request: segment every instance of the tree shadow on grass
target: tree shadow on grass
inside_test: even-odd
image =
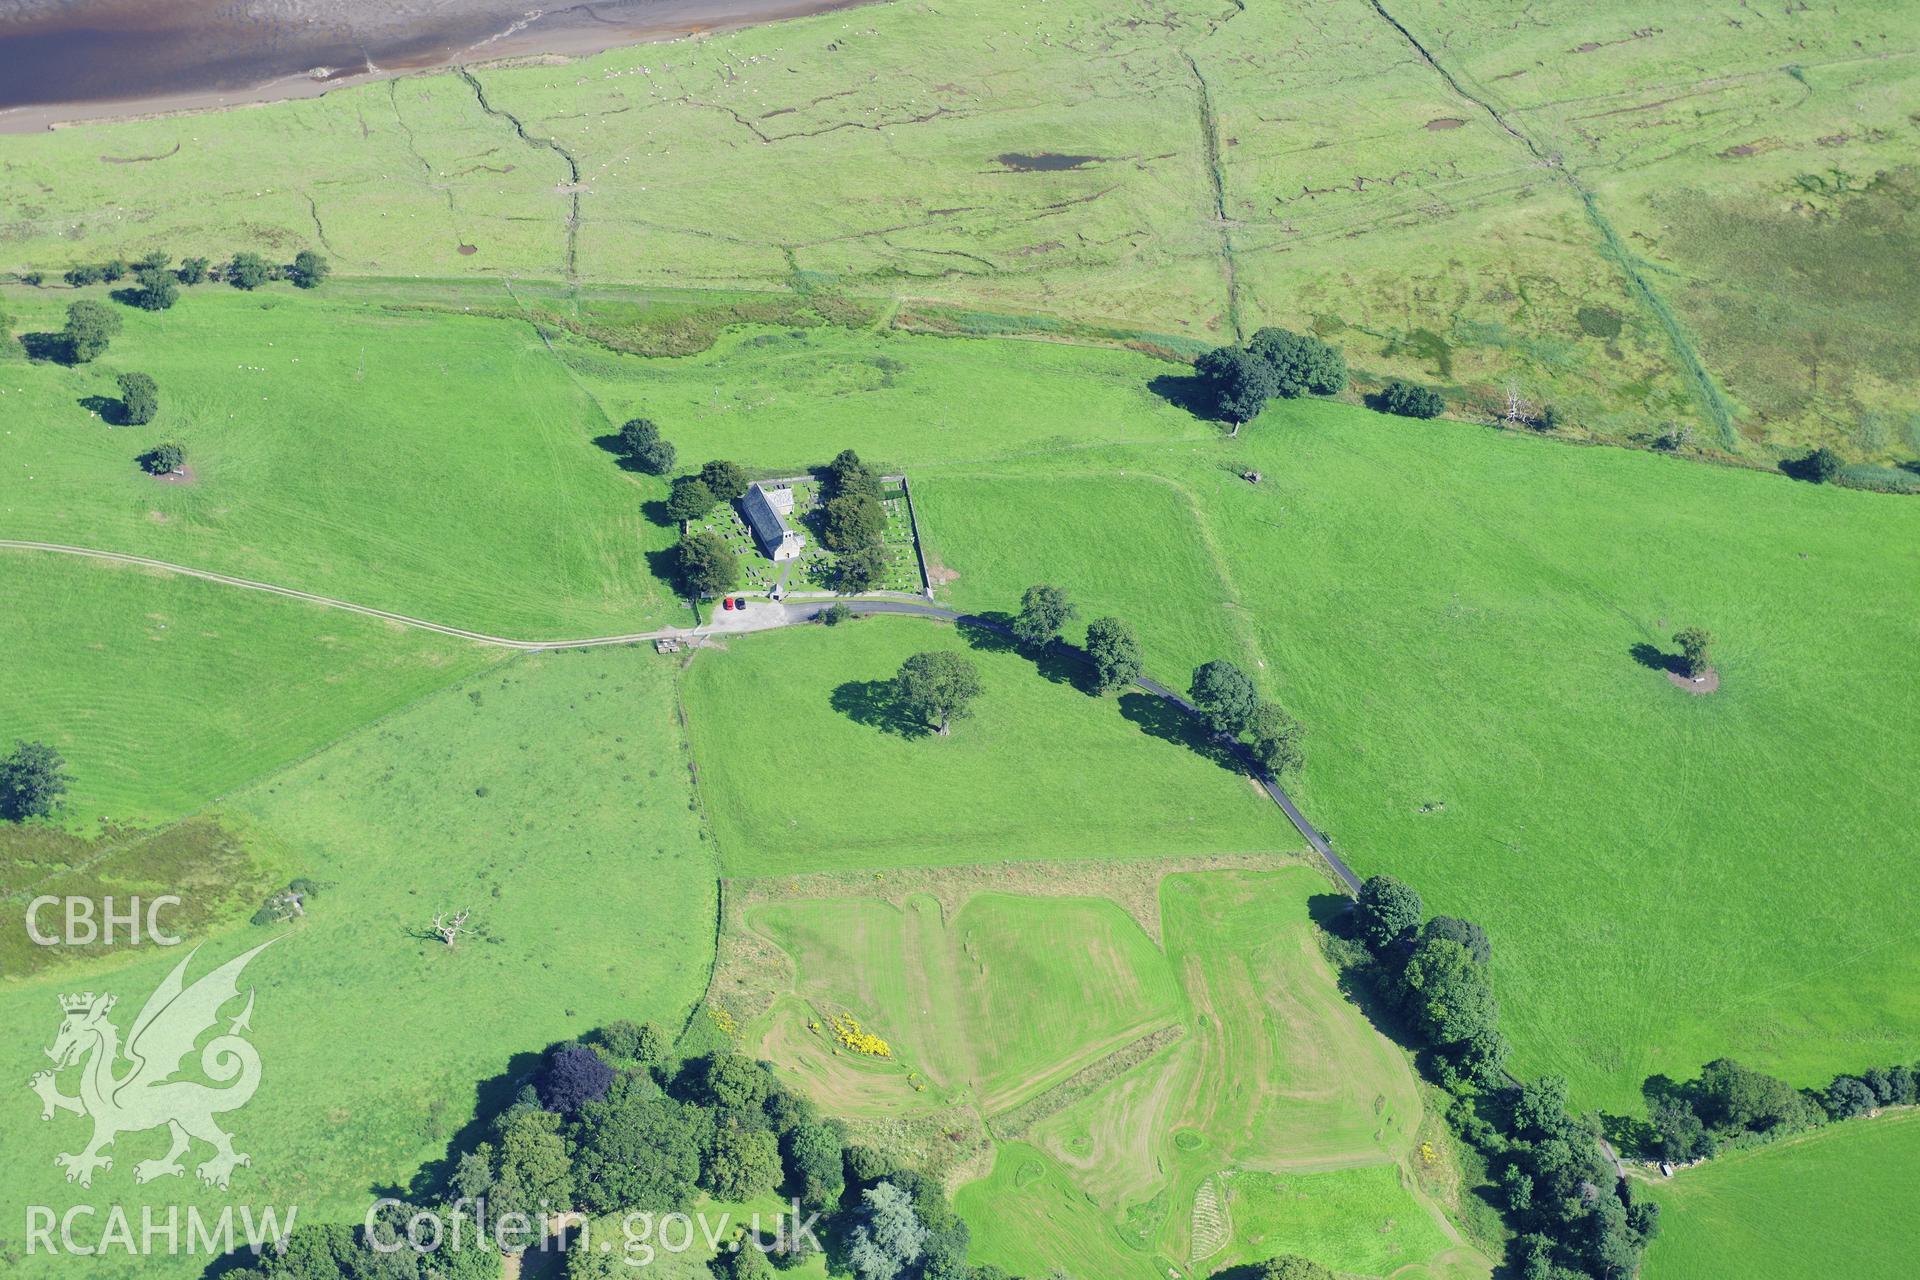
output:
[[[1245,773],[1246,765],[1236,754],[1226,748],[1200,721],[1166,699],[1135,690],[1122,693],[1118,699],[1121,715],[1150,735],[1181,746],[1210,761],[1235,773]]]
[[[1809,454],[1801,457],[1781,460],[1777,465],[1779,471],[1792,479],[1808,483],[1819,483],[1821,479],[1814,465],[1813,456]]]
[[[127,426],[125,402],[116,398],[98,395],[89,395],[78,399],[80,406],[96,414],[110,426]]]
[[[663,527],[677,530],[680,522],[670,514],[667,502],[663,499],[650,499],[642,502],[640,509],[643,517],[653,524]]]
[[[1010,629],[1014,621],[1013,616],[1002,611],[987,611],[962,616],[955,625],[959,635],[969,647],[985,652],[1001,653],[1018,651],[1018,642],[1004,629]]]
[[[544,1052],[523,1052],[511,1055],[502,1071],[477,1083],[473,1116],[448,1140],[445,1155],[423,1165],[414,1175],[403,1195],[417,1202],[431,1202],[451,1193],[453,1176],[460,1157],[487,1139],[494,1119],[512,1105],[521,1089],[529,1083],[544,1057]],[[382,1189],[374,1186],[369,1190],[378,1196]]]
[[[73,364],[71,345],[64,334],[56,332],[35,332],[20,335],[19,341],[30,360],[63,364]]]
[[[647,474],[635,458],[626,452],[617,433],[609,433],[594,437],[592,443],[612,456],[621,470],[635,474]]]
[[[1151,379],[1148,384],[1149,391],[1200,420],[1211,422],[1217,421],[1216,402],[1205,379],[1195,375],[1162,374]]]
[[[873,680],[869,681],[848,681],[837,686],[830,694],[829,701],[834,710],[857,723],[906,738],[916,738],[931,735],[932,729],[925,722],[909,713],[901,705],[891,680]]]
[[[1062,641],[1057,641],[1031,654],[1037,673],[1052,683],[1067,685],[1084,694],[1095,697],[1099,692],[1091,663],[1079,649]]]
[[[1639,641],[1630,647],[1629,652],[1635,661],[1647,669],[1673,674],[1684,674],[1683,660],[1680,655],[1666,653],[1653,644]]]

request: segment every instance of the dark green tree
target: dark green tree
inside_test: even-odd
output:
[[[1403,974],[1411,1010],[1429,1041],[1440,1047],[1459,1043],[1498,1028],[1498,1006],[1483,970],[1460,944],[1444,938],[1431,938],[1417,944]]]
[[[82,264],[69,269],[64,273],[63,278],[69,286],[77,288],[85,287],[102,282],[105,278],[103,271],[98,265]]]
[[[836,556],[831,569],[833,590],[841,594],[854,595],[875,589],[885,581],[889,564],[885,548],[876,542],[841,553]]]
[[[1849,1119],[1866,1113],[1876,1105],[1874,1094],[1867,1084],[1855,1077],[1841,1076],[1832,1081],[1825,1093],[1823,1103],[1829,1116],[1836,1120]]]
[[[619,446],[622,456],[635,468],[651,475],[663,475],[672,470],[677,458],[677,451],[673,445],[662,437],[657,426],[648,419],[636,418],[626,422],[619,432]]]
[[[533,1217],[567,1211],[573,1198],[572,1170],[559,1114],[533,1107],[514,1107],[496,1121],[494,1141],[490,1144],[494,1166],[494,1180],[488,1207],[491,1214],[523,1213]]]
[[[197,285],[206,281],[209,275],[210,261],[204,257],[188,257],[183,259],[177,274],[180,283],[184,285]]]
[[[121,395],[121,420],[128,425],[144,425],[150,423],[156,415],[159,406],[157,385],[151,376],[140,372],[129,372],[118,375],[117,381]]]
[[[137,288],[131,291],[131,300],[134,305],[148,311],[162,311],[171,308],[179,297],[179,288],[175,275],[163,269],[142,267],[136,274]]]
[[[1828,483],[1838,478],[1843,466],[1843,461],[1837,453],[1829,447],[1822,446],[1813,450],[1802,459],[1800,465],[1806,477],[1818,483]]]
[[[745,1201],[774,1191],[781,1181],[782,1169],[775,1135],[767,1129],[723,1126],[716,1129],[702,1165],[700,1185],[717,1199],[724,1201]]]
[[[330,273],[330,265],[327,259],[314,251],[303,249],[297,253],[287,275],[298,288],[311,289],[318,287]]]
[[[1102,694],[1129,686],[1139,677],[1143,669],[1143,660],[1140,647],[1130,627],[1118,617],[1103,617],[1090,622],[1087,633],[1087,652],[1094,666],[1096,687]]]
[[[1234,664],[1226,660],[1213,660],[1194,670],[1190,684],[1190,698],[1212,728],[1219,733],[1237,735],[1250,726],[1261,702],[1250,678]]]
[[[877,499],[880,493],[880,483],[877,474],[863,462],[855,451],[848,449],[838,454],[826,468],[826,483],[830,496],[865,493]]]
[[[1358,925],[1363,940],[1373,949],[1380,950],[1409,937],[1420,924],[1424,911],[1422,899],[1416,890],[1391,875],[1375,875],[1364,882],[1357,898]]]
[[[1334,1273],[1326,1266],[1298,1254],[1283,1254],[1270,1259],[1259,1265],[1257,1272],[1258,1280],[1335,1280]]]
[[[235,254],[227,269],[226,277],[234,286],[246,290],[252,290],[267,282],[272,277],[272,268],[258,253],[243,251]]]
[[[1489,938],[1484,929],[1476,923],[1456,917],[1441,915],[1428,920],[1421,930],[1422,938],[1433,937],[1447,938],[1463,946],[1478,964],[1484,967],[1490,963],[1491,947]]]
[[[1690,677],[1698,678],[1706,674],[1710,666],[1711,633],[1699,627],[1689,626],[1676,633],[1673,638],[1681,648],[1681,661],[1684,673]]]
[[[1343,354],[1316,337],[1271,327],[1258,330],[1249,344],[1249,352],[1266,362],[1272,372],[1276,394],[1290,398],[1306,395],[1333,395],[1345,388],[1348,372]]]
[[[843,552],[879,543],[882,539],[886,528],[885,511],[878,499],[866,492],[847,492],[831,497],[825,505],[822,517],[822,540],[829,549]]]
[[[705,1126],[682,1104],[654,1091],[639,1090],[624,1100],[586,1103],[570,1133],[573,1146],[572,1174],[580,1207],[594,1214],[642,1210],[661,1213],[683,1210],[692,1199],[700,1177]]]
[[[121,322],[119,315],[99,301],[88,299],[72,303],[69,307],[63,337],[69,359],[75,363],[88,363],[107,350],[112,338],[120,332]]]
[[[1699,1116],[1683,1098],[1661,1094],[1650,1099],[1648,1105],[1648,1119],[1658,1136],[1658,1147],[1663,1158],[1679,1164],[1710,1156],[1714,1153],[1714,1144]]]
[[[158,476],[178,473],[185,464],[185,451],[178,443],[164,442],[155,446],[140,457],[139,462],[148,473]]]
[[[810,1210],[838,1205],[844,1189],[843,1148],[839,1133],[830,1126],[811,1119],[795,1124],[782,1139],[791,1192]]]
[[[684,593],[694,598],[727,594],[738,585],[740,574],[738,560],[724,537],[712,530],[696,529],[686,533],[678,544],[677,563],[680,582]]]
[[[109,283],[116,282],[127,275],[129,268],[124,259],[114,258],[103,264],[100,269],[101,279]]]
[[[1378,405],[1387,413],[1421,419],[1431,419],[1439,416],[1445,409],[1445,400],[1436,390],[1395,378],[1386,385],[1379,394]]]
[[[823,625],[836,626],[848,621],[855,616],[851,608],[845,602],[835,602],[818,615],[818,619]]]
[[[914,655],[904,662],[895,677],[895,693],[908,713],[934,726],[938,735],[948,735],[952,721],[970,715],[971,705],[982,689],[977,668],[970,658],[951,650],[935,650]]]
[[[1022,644],[1035,649],[1047,647],[1058,639],[1065,624],[1078,616],[1078,611],[1063,590],[1049,584],[1036,584],[1028,588],[1023,595],[1020,610],[1012,625],[1015,637]]]
[[[1254,758],[1274,776],[1279,777],[1296,772],[1303,764],[1304,726],[1277,704],[1263,702],[1258,705],[1248,727],[1249,749]]]
[[[68,789],[68,778],[64,757],[48,744],[38,741],[17,740],[14,749],[0,760],[0,816],[14,821],[51,816],[60,805]]]
[[[154,250],[137,259],[134,265],[137,270],[148,270],[163,269],[167,267],[171,260],[171,255],[165,250]]]
[[[699,475],[677,477],[672,481],[666,507],[668,513],[674,520],[696,522],[703,520],[713,509],[717,499]]]
[[[696,1100],[723,1112],[753,1112],[761,1110],[776,1084],[768,1069],[749,1056],[731,1052],[718,1052],[691,1064],[687,1075]]]
[[[718,501],[731,501],[742,497],[748,489],[750,482],[745,470],[733,461],[716,459],[705,463],[699,475]]]
[[[1263,359],[1238,346],[1223,346],[1203,354],[1195,363],[1195,372],[1204,382],[1217,417],[1234,425],[1236,433],[1239,425],[1258,415],[1277,390],[1271,366]]]

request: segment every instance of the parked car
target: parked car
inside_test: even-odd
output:
[[[734,602],[734,607],[741,611],[745,611],[748,606],[748,601],[746,597],[737,597]]]
[[[724,610],[730,611],[735,608],[735,603],[733,598],[729,597],[723,597],[722,602]]]

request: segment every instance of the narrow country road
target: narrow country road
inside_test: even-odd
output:
[[[246,590],[262,592],[480,644],[524,652],[587,648],[642,643],[660,639],[696,639],[743,634],[810,621],[833,601],[757,603],[744,612],[720,612],[708,623],[688,628],[664,628],[618,635],[546,640],[525,640],[490,635],[286,587],[130,554],[44,542],[0,539],[0,550],[60,554],[161,571]],[[1361,881],[1297,807],[1272,774],[1257,764],[1235,738],[1214,734],[1214,744],[1238,760],[1351,893],[1358,893]],[[921,617],[970,626],[1009,638],[1012,630],[995,620],[909,599],[854,598],[845,601],[858,616],[889,614]],[[1178,707],[1188,716],[1199,719],[1199,710],[1179,693],[1143,676],[1133,686]],[[1068,645],[1075,656],[1086,656]]]

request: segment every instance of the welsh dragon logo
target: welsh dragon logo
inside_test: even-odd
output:
[[[250,1157],[233,1149],[232,1136],[220,1128],[213,1117],[240,1108],[253,1097],[262,1075],[259,1055],[245,1037],[253,1007],[253,990],[248,988],[245,1007],[199,1053],[201,1073],[224,1088],[174,1078],[201,1036],[218,1022],[221,1008],[239,996],[238,979],[244,967],[271,941],[237,957],[186,986],[183,979],[193,954],[181,961],[145,1002],[121,1046],[119,1029],[108,1019],[117,997],[90,993],[60,997],[64,1018],[49,1054],[55,1068],[35,1073],[28,1082],[43,1102],[42,1120],[50,1120],[58,1109],[93,1118],[94,1136],[81,1152],[56,1155],[68,1181],[88,1187],[96,1170],[111,1170],[114,1161],[101,1153],[121,1135],[167,1126],[172,1144],[164,1157],[139,1161],[134,1167],[136,1182],[184,1174],[180,1160],[195,1138],[213,1147],[213,1154],[195,1170],[202,1181],[226,1189],[233,1168],[250,1163]],[[80,1067],[78,1097],[59,1092],[58,1073]]]

